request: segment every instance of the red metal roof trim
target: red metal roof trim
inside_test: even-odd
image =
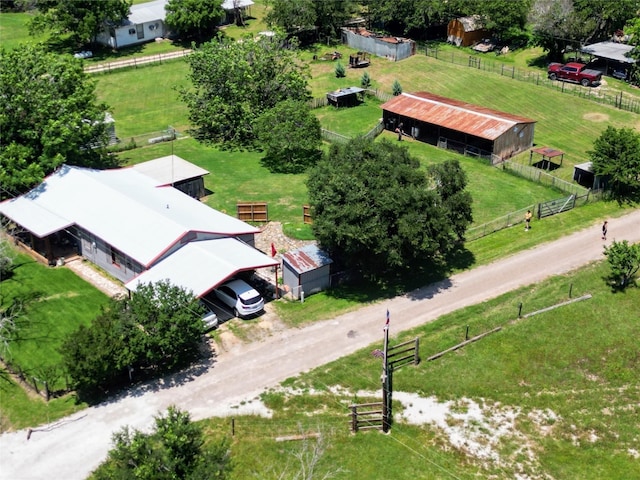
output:
[[[456,100],[425,92],[419,92],[412,94],[404,93],[395,97],[382,105],[382,109],[393,113],[487,139],[494,140],[516,125],[524,123],[535,123],[535,120]]]
[[[564,153],[565,152],[549,147],[538,147],[540,148],[535,148],[531,150],[532,152],[537,153],[544,156],[548,158],[552,158],[563,155]]]

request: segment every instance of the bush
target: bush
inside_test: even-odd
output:
[[[361,78],[361,87],[365,89],[369,88],[371,85],[371,79],[368,73],[368,72],[365,71]]]
[[[392,92],[394,96],[398,96],[403,93],[402,87],[399,81],[397,79],[393,82],[392,87]]]

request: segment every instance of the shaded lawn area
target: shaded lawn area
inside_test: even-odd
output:
[[[24,298],[24,309],[15,338],[10,342],[8,351],[3,352],[3,358],[27,374],[49,382],[51,390],[63,389],[66,385],[60,364],[61,356],[59,349],[67,336],[81,325],[87,325],[99,314],[101,306],[108,304],[108,297],[67,268],[61,267],[51,268],[37,262],[27,255],[19,254],[16,260],[16,267],[12,276],[2,281],[2,300],[6,305],[13,299]]]

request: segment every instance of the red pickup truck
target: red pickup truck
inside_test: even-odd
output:
[[[586,65],[579,63],[569,63],[565,64],[555,63],[551,63],[548,68],[548,78],[551,80],[558,80],[569,81],[579,83],[584,86],[595,86],[601,83],[602,72],[592,69],[586,68]]]

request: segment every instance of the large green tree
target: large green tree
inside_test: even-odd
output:
[[[577,48],[582,45],[609,38],[617,29],[621,29],[627,21],[637,15],[640,8],[640,2],[636,0],[620,0],[613,2],[609,0],[534,0],[529,17],[535,42],[546,50],[551,59],[561,60],[563,52],[569,48]]]
[[[431,178],[421,168],[418,160],[410,156],[407,149],[387,141],[379,142],[358,138],[344,145],[333,145],[328,153],[309,174],[308,185],[310,201],[313,208],[313,231],[320,244],[348,266],[354,267],[371,276],[379,276],[391,271],[398,271],[417,263],[424,264],[426,260],[441,261],[450,252],[459,247],[463,239],[463,225],[471,219],[465,214],[457,227],[452,220],[448,207],[442,208],[449,201],[459,197],[458,207],[465,213],[468,209],[463,200],[470,202],[470,197],[457,195],[465,183],[464,179],[451,178],[450,174],[462,171],[454,167],[443,167],[441,175]]]
[[[320,121],[312,113],[309,106],[306,102],[287,100],[278,104],[273,108],[264,112],[258,119],[256,123],[256,130],[259,141],[266,153],[262,163],[273,172],[280,173],[300,173],[316,163],[322,154],[320,149],[322,142]]]
[[[95,82],[89,79],[83,71],[80,61],[69,56],[52,54],[38,47],[23,46],[9,51],[0,48],[0,130],[2,137],[0,144],[0,185],[3,187],[0,196],[4,197],[21,193],[41,182],[43,178],[63,163],[80,166],[99,167],[113,165],[114,161],[106,152],[107,135],[104,120],[107,106],[97,101]]]
[[[463,241],[467,227],[473,222],[472,207],[472,198],[470,193],[465,190],[467,183],[467,177],[458,160],[451,160],[446,162],[432,165],[428,170],[429,175],[434,183],[439,194],[442,202],[441,206],[444,210],[451,227],[450,233],[453,244]]]
[[[594,174],[603,177],[607,180],[607,187],[618,200],[628,199],[635,200],[640,194],[640,133],[630,128],[617,128],[609,126],[594,143],[593,150],[589,152]]]
[[[228,442],[224,440],[205,446],[203,428],[192,422],[188,413],[170,405],[165,416],[156,416],[154,430],[150,433],[145,433],[125,427],[113,435],[114,447],[110,451],[107,459],[92,475],[93,480],[122,480],[126,479],[149,480],[223,480],[229,476],[232,467]]]
[[[284,48],[280,37],[245,38],[241,43],[219,36],[187,57],[192,87],[180,90],[181,98],[187,103],[194,136],[205,143],[222,143],[230,147],[254,147],[256,139],[255,122],[260,115],[285,100],[307,100],[310,96],[307,86],[308,71],[298,60],[294,45]]]
[[[170,0],[166,6],[166,22],[171,30],[176,32],[183,38],[194,38],[200,40],[209,36],[216,30],[217,26],[224,17],[226,12],[222,9],[222,0]]]
[[[36,34],[49,29],[55,35],[70,33],[78,43],[85,44],[93,41],[95,37],[104,27],[106,22],[118,23],[128,17],[131,4],[131,0],[36,0],[35,5],[37,12],[30,24],[30,31]]]
[[[125,382],[128,378],[129,371],[136,363],[136,355],[134,347],[140,344],[142,340],[142,332],[133,322],[127,321],[127,317],[123,313],[123,302],[114,301],[96,317],[89,326],[82,325],[65,340],[60,350],[64,367],[76,389],[83,395],[92,395],[100,391],[106,391],[115,384]]]
[[[204,327],[202,319],[203,308],[192,294],[166,281],[140,286],[131,299],[114,300],[89,326],[82,326],[68,337],[61,348],[63,363],[74,385],[81,395],[92,395],[126,383],[134,375],[138,376],[140,371],[160,374],[186,364],[195,357],[198,353]]]
[[[353,15],[357,10],[357,4],[352,0],[325,1],[303,0],[269,0],[270,10],[267,15],[266,20],[269,25],[280,27],[289,34],[293,34],[308,31],[315,30],[318,37],[322,40],[340,39],[340,29]]]
[[[156,368],[162,371],[170,370],[190,360],[196,355],[203,333],[202,308],[199,302],[192,293],[172,284],[167,280],[140,286],[130,300],[126,300],[126,315],[141,328],[144,333],[139,344],[134,346],[138,353],[138,360],[143,366]]]

